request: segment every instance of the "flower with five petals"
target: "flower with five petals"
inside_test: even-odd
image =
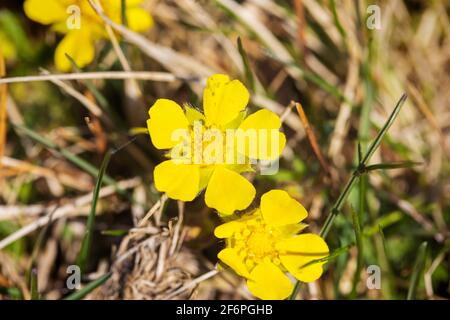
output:
[[[286,299],[292,291],[294,286],[286,273],[288,272],[297,279],[304,282],[311,282],[317,280],[323,272],[322,266],[324,262],[314,261],[328,256],[329,252],[327,244],[320,236],[311,233],[297,234],[306,226],[300,222],[307,217],[307,211],[302,205],[282,190],[271,190],[261,197],[260,208],[238,219],[219,225],[215,230],[215,236],[226,240],[226,247],[218,253],[218,257],[221,261],[230,267],[239,275],[247,279],[247,286],[252,294],[262,299]]]
[[[280,132],[281,122],[278,116],[269,110],[260,110],[246,117],[245,111],[249,100],[249,92],[239,80],[231,80],[227,75],[217,74],[209,77],[203,96],[203,113],[190,106],[181,107],[176,102],[166,99],[158,99],[150,109],[147,124],[152,144],[159,149],[167,149],[169,159],[156,166],[154,172],[154,180],[156,189],[167,194],[171,198],[184,201],[191,201],[205,188],[205,201],[208,206],[215,209],[222,215],[231,215],[237,210],[243,210],[249,206],[255,195],[255,187],[240,174],[252,170],[253,159],[268,160],[278,159],[285,145],[285,135]],[[183,154],[182,161],[178,158],[181,152]],[[188,148],[177,148],[180,146]]]

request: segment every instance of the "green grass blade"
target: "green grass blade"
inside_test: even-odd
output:
[[[427,253],[427,242],[423,242],[420,246],[418,252],[413,271],[407,295],[407,300],[411,300],[416,299],[416,296],[417,288],[419,284],[421,275],[422,275],[425,265]]]
[[[89,90],[94,96],[100,105],[110,113],[111,111],[111,107],[110,109],[107,99],[100,92],[95,86],[92,81],[93,80],[85,79],[84,80],[80,80],[80,82],[84,83]],[[65,53],[65,55],[70,62],[73,68],[76,72],[83,72],[83,70],[79,67],[78,66],[75,61],[69,54]]]
[[[86,285],[85,287],[79,290],[64,298],[64,300],[80,300],[95,289],[104,283],[111,277],[111,273],[107,273],[102,276]]]
[[[119,237],[123,236],[127,234],[129,230],[122,229],[119,229],[115,230],[105,230],[101,232],[102,235],[115,237]]]
[[[80,268],[82,273],[86,270],[87,265],[91,246],[92,242],[93,232],[95,223],[96,209],[98,201],[99,194],[103,181],[104,175],[110,159],[111,153],[108,151],[105,155],[100,168],[98,175],[97,180],[93,194],[92,203],[90,213],[88,217],[85,234],[83,239],[81,248],[79,254],[77,258],[77,264]]]
[[[339,17],[337,13],[336,6],[336,1],[334,0],[330,0],[330,5],[333,16],[333,18],[334,22],[342,37],[345,39],[347,35],[346,34],[345,30],[340,22]]]
[[[30,279],[30,287],[31,299],[34,300],[39,300],[38,283],[38,275],[36,267],[31,270]]]
[[[420,162],[408,161],[401,161],[399,162],[383,163],[370,165],[365,167],[366,172],[367,171],[382,170],[396,169],[403,168],[411,168],[420,165],[424,164]]]
[[[360,208],[357,213],[352,207],[351,214],[352,212],[352,219],[355,233],[355,237],[357,250],[357,264],[356,268],[352,282],[352,289],[350,295],[351,298],[355,298],[357,294],[357,286],[359,282],[364,259],[362,232],[361,224],[364,207],[360,196]],[[360,178],[360,189],[359,191],[361,195],[365,193],[364,187],[362,187],[364,180]]]
[[[397,103],[393,111],[373,142],[370,146],[363,159],[361,163],[365,166],[368,162],[375,151],[376,151],[380,144],[383,138],[397,117],[399,113],[407,98],[407,94],[403,94]]]
[[[43,145],[49,149],[58,153],[71,162],[80,168],[88,173],[93,176],[98,176],[98,169],[94,166],[78,156],[58,146],[50,140],[42,136],[33,130],[23,125],[14,124],[13,126],[15,127],[32,139]],[[105,175],[104,180],[108,185],[115,185],[118,183],[110,177]],[[118,190],[119,193],[123,194],[123,190]]]
[[[395,297],[394,292],[394,280],[391,267],[389,261],[387,248],[386,241],[382,226],[378,224],[378,232],[375,234],[373,239],[376,250],[376,253],[379,265],[382,271],[381,274],[381,288],[382,294],[384,299],[390,300]]]
[[[350,244],[339,248],[334,250],[332,253],[325,257],[319,259],[315,259],[301,266],[300,269],[303,269],[314,264],[319,263],[323,263],[328,262],[336,258],[342,254],[348,251],[354,244],[352,243]]]
[[[252,91],[254,92],[255,88],[255,82],[252,70],[251,69],[249,61],[248,56],[242,44],[241,38],[239,37],[238,36],[237,42],[238,46],[238,50],[241,56],[244,67],[245,76],[247,83],[251,90]]]

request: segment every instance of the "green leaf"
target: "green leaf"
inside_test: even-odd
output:
[[[34,300],[39,300],[38,283],[38,275],[36,267],[31,270],[30,281],[30,285],[31,299]]]
[[[98,287],[104,283],[111,277],[111,273],[107,273],[105,274],[99,278],[91,282],[83,288],[79,290],[64,298],[64,300],[79,300],[83,298],[88,294]]]
[[[327,256],[323,258],[311,260],[311,261],[301,266],[300,269],[303,269],[314,264],[319,263],[324,263],[333,260],[342,254],[348,251],[354,244],[353,243],[348,245],[347,245],[334,250],[332,253]]]
[[[96,209],[98,201],[99,195],[100,190],[103,182],[104,174],[108,165],[111,155],[112,154],[108,151],[105,155],[103,160],[99,171],[97,180],[93,194],[92,204],[89,216],[88,217],[85,234],[83,239],[82,244],[77,260],[77,264],[80,268],[82,273],[84,273],[86,269],[88,262],[89,255],[92,242],[93,232],[95,223]]]
[[[370,165],[365,167],[365,171],[384,170],[394,169],[405,168],[410,168],[416,166],[424,164],[420,162],[408,161],[401,161],[399,162],[382,163]]]
[[[334,22],[340,33],[343,38],[346,38],[346,34],[345,30],[340,22],[339,17],[337,13],[335,0],[330,0],[330,6],[332,11],[333,17]]]
[[[425,265],[427,253],[427,242],[423,242],[420,246],[418,252],[417,257],[415,262],[411,279],[410,284],[407,295],[407,300],[412,300],[416,299],[416,296],[417,288],[419,284],[421,275],[422,275]]]
[[[118,229],[116,230],[105,230],[101,232],[102,235],[118,237],[126,235],[128,232],[128,230],[122,229]]]

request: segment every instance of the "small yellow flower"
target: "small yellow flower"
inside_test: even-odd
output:
[[[231,221],[218,226],[215,230],[216,237],[226,239],[226,248],[219,252],[218,258],[235,271],[239,275],[247,279],[247,285],[251,293],[260,299],[286,299],[293,290],[293,284],[285,273],[288,272],[297,279],[304,282],[311,282],[317,280],[323,272],[322,262],[310,262],[328,256],[329,250],[327,244],[320,236],[308,233],[304,234],[297,234],[306,226],[301,221],[307,217],[307,211],[302,205],[282,190],[272,190],[261,196],[261,204],[259,208],[237,220]]]
[[[208,78],[203,97],[203,106],[204,114],[190,106],[181,107],[176,102],[166,99],[158,99],[149,110],[148,128],[153,145],[159,149],[169,149],[168,158],[154,169],[154,180],[156,189],[167,194],[171,198],[186,201],[192,200],[205,188],[205,201],[208,206],[217,210],[220,214],[229,215],[235,211],[247,208],[255,197],[255,187],[239,173],[252,171],[253,160],[277,160],[285,145],[285,135],[280,132],[281,122],[278,116],[269,110],[261,110],[245,118],[245,111],[249,98],[249,92],[239,80],[230,80],[227,75],[217,74]]]
[[[67,53],[76,63],[79,67],[83,67],[90,63],[94,59],[95,53],[95,42],[102,38],[107,37],[101,18],[94,11],[87,0],[26,0],[24,3],[24,11],[29,18],[44,25],[52,25],[53,29],[64,34],[64,38],[59,44],[55,52],[55,64],[58,69],[62,71],[69,71],[72,65],[65,55]],[[139,32],[149,29],[153,23],[151,16],[143,9],[138,6],[145,0],[126,0],[126,13],[129,29]],[[100,3],[106,15],[113,21],[117,23],[121,23],[121,0],[100,0]]]

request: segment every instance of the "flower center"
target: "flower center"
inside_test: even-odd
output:
[[[247,164],[247,159],[243,154],[238,152],[235,147],[234,132],[233,130],[224,131],[214,126],[205,126],[200,121],[196,121],[192,127],[187,131],[183,129],[179,132],[173,133],[173,139],[180,141],[171,151],[171,159],[182,160],[183,163],[194,164],[198,164],[202,166],[221,164]]]
[[[249,249],[249,257],[251,257],[259,259],[263,258],[268,255],[271,255],[274,250],[274,241],[273,236],[267,233],[263,230],[254,230],[247,238],[247,245]]]
[[[276,248],[276,244],[279,239],[279,232],[268,226],[258,217],[247,222],[246,227],[242,232],[234,235],[234,247],[238,250],[239,254],[244,261],[247,267],[251,268],[262,262],[271,262],[276,264],[280,264],[278,257],[278,251]]]

